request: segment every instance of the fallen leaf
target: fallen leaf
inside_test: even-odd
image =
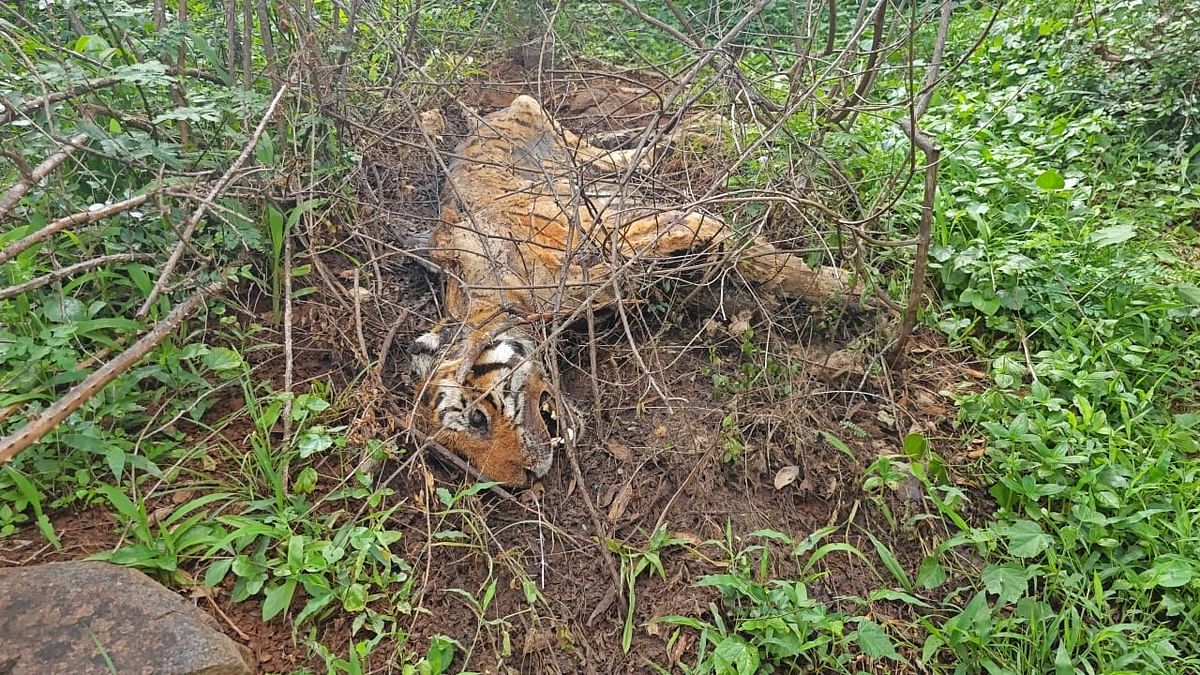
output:
[[[440,110],[434,109],[421,113],[419,122],[421,130],[427,134],[435,140],[438,140],[445,133],[447,126],[444,116]]]
[[[522,649],[522,655],[526,656],[546,649],[553,645],[553,636],[549,631],[531,630],[526,633]]]
[[[625,483],[614,498],[608,509],[607,516],[609,521],[615,523],[619,521],[624,514],[633,496],[633,489],[631,483]]]
[[[751,325],[750,320],[753,314],[750,310],[743,310],[736,315],[729,325],[728,331],[732,336],[739,337],[751,329]]]
[[[590,615],[586,622],[587,627],[592,627],[596,619],[607,611],[615,602],[618,596],[617,591],[615,587],[610,587],[606,593]]]
[[[670,657],[672,664],[676,664],[680,662],[686,652],[691,649],[693,639],[687,634],[683,634],[678,641],[670,653]]]
[[[797,478],[799,474],[799,467],[796,465],[790,465],[782,468],[777,472],[774,478],[774,485],[776,490],[780,490],[794,482]]]
[[[632,451],[626,444],[616,441],[608,441],[605,446],[606,449],[613,457],[622,462],[628,462],[632,461]]]
[[[703,329],[706,336],[712,338],[718,336],[724,327],[719,322],[711,318],[707,318],[703,326]]]

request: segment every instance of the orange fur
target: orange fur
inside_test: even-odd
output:
[[[661,258],[723,245],[733,234],[722,220],[696,211],[666,210],[627,194],[609,174],[631,167],[634,151],[610,151],[593,146],[558,125],[531,96],[518,96],[509,107],[482,118],[451,159],[441,224],[430,236],[429,257],[443,270],[446,281],[446,323],[461,326],[459,338],[447,341],[437,331],[425,335],[414,347],[414,369],[421,384],[414,422],[446,447],[461,454],[488,478],[515,485],[526,483],[526,472],[545,473],[554,450],[572,433],[558,417],[560,398],[546,378],[534,331],[520,319],[573,312],[587,303],[599,308],[614,302],[612,265],[634,256]],[[744,251],[740,263],[743,274],[767,288],[795,296],[823,297],[853,291],[844,274],[835,268],[814,268],[758,239]]]

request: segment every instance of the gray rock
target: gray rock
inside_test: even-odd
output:
[[[209,616],[139,571],[102,562],[79,561],[0,569],[0,675],[105,674],[248,675],[252,672],[238,645],[218,630]]]

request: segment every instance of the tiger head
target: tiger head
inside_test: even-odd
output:
[[[540,478],[549,470],[556,450],[575,434],[561,420],[556,392],[549,382],[532,338],[515,331],[506,331],[482,346],[467,339],[446,346],[442,334],[431,332],[421,335],[410,348],[413,373],[417,382],[417,400],[413,423],[436,442],[467,459],[485,478],[514,486],[527,485],[531,477]],[[476,354],[469,368],[464,368],[464,360]]]

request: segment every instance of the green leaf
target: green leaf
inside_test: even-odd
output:
[[[448,670],[453,660],[456,642],[450,638],[438,634],[430,638],[430,645],[425,659],[429,666],[429,675],[440,675]]]
[[[309,494],[315,489],[318,478],[318,473],[314,467],[309,466],[304,468],[297,477],[293,484],[293,490],[299,494]]]
[[[874,546],[876,552],[885,566],[892,574],[899,584],[906,590],[912,591],[912,583],[904,569],[890,549],[881,541],[870,532],[868,530],[867,534]]]
[[[737,675],[755,675],[758,671],[760,664],[760,657],[757,649],[738,636],[730,635],[723,638],[713,651],[713,658],[718,672],[727,673],[737,673]]]
[[[233,558],[225,558],[216,561],[210,565],[204,576],[203,583],[206,588],[213,588],[222,582],[227,575],[233,562]]]
[[[902,660],[890,638],[881,626],[872,621],[862,620],[856,633],[856,639],[863,654],[873,661],[884,658],[896,661]]]
[[[268,621],[287,608],[290,604],[294,594],[296,586],[296,580],[292,579],[288,579],[282,584],[274,587],[268,590],[262,606],[262,613],[263,621]]]
[[[1135,237],[1137,233],[1136,226],[1129,224],[1118,224],[1098,230],[1089,237],[1088,241],[1096,245],[1101,248],[1122,243]]]
[[[1037,523],[1029,520],[1019,520],[1012,523],[1008,528],[1006,533],[1009,553],[1015,557],[1022,558],[1029,558],[1040,554],[1050,546],[1051,538],[1045,534]]]
[[[47,541],[58,551],[62,548],[61,542],[54,529],[48,517],[44,515],[42,507],[43,495],[24,475],[10,467],[4,467],[9,477],[16,486],[21,495],[33,509],[35,514],[35,521],[40,532]]]
[[[905,436],[903,442],[903,449],[908,456],[913,459],[918,459],[922,457],[928,448],[928,443],[924,436],[918,433],[910,433]]]
[[[1200,306],[1200,287],[1182,283],[1175,285],[1175,289],[1182,301],[1193,305]]]
[[[202,362],[207,368],[218,372],[242,367],[244,362],[240,354],[234,350],[222,347],[212,348],[201,356]]]
[[[167,74],[167,67],[159,61],[144,61],[137,63],[119,66],[113,69],[113,75],[125,82],[141,85],[166,85],[171,81]]]
[[[858,460],[852,449],[843,441],[839,438],[825,431],[819,431],[820,436],[835,449],[841,452],[852,460]]]
[[[333,446],[334,440],[329,434],[325,433],[323,427],[315,427],[302,434],[298,441],[297,447],[301,458],[307,458],[314,454],[322,452]]]
[[[1036,179],[1036,183],[1039,188],[1046,191],[1062,190],[1065,186],[1065,181],[1061,173],[1054,169],[1048,169],[1040,174]]]
[[[106,449],[105,456],[107,464],[114,477],[115,481],[120,482],[122,474],[126,461],[126,454],[124,450],[115,444],[110,444]]]
[[[997,607],[1012,603],[1025,596],[1028,589],[1028,581],[1033,574],[1024,568],[1013,565],[989,565],[981,572],[981,579],[988,592],[997,596],[996,603]]]
[[[366,608],[367,600],[367,590],[364,584],[358,583],[353,583],[345,591],[342,598],[343,608],[349,612],[361,612]]]
[[[1194,576],[1194,569],[1191,563],[1183,558],[1171,557],[1172,558],[1159,559],[1152,568],[1143,575],[1144,580],[1148,586],[1156,586],[1162,588],[1177,588],[1187,585]]]
[[[971,287],[963,290],[959,298],[959,302],[968,303],[977,310],[988,316],[994,315],[1001,306],[1000,300],[996,293],[989,289],[982,290]]]
[[[946,581],[947,577],[946,573],[943,567],[935,556],[930,555],[925,557],[920,564],[916,578],[916,583],[926,589],[932,589],[942,585]]]

